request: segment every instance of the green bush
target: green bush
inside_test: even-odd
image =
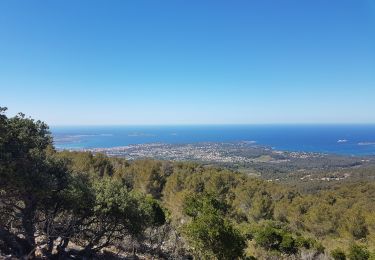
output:
[[[267,225],[267,226],[257,232],[255,239],[256,243],[260,246],[268,250],[272,250],[277,251],[288,254],[295,254],[298,250],[298,244],[296,239],[289,233],[281,228],[277,228],[271,225]]]
[[[184,228],[184,232],[193,251],[197,258],[202,259],[237,259],[243,256],[246,244],[244,238],[240,233],[225,217],[224,211],[226,207],[223,207],[223,203],[217,200],[212,195],[205,195],[201,196],[195,196],[187,198],[184,204],[184,213],[193,218]]]
[[[282,236],[279,231],[271,226],[266,226],[266,227],[258,232],[255,238],[256,243],[260,246],[268,250],[279,250],[279,247],[282,241]]]
[[[307,238],[301,236],[297,236],[296,241],[297,246],[301,248],[309,249],[311,248],[311,244],[309,239],[305,239]]]
[[[334,260],[346,260],[346,256],[344,251],[338,248],[336,250],[335,248],[332,252],[331,250],[331,255]]]
[[[358,245],[355,244],[351,246],[349,250],[349,255],[348,255],[350,260],[367,260],[370,258],[370,254],[368,250],[365,247]]]
[[[288,254],[294,254],[298,251],[298,247],[297,247],[295,239],[289,234],[283,234],[282,236],[282,240],[279,247],[280,251],[281,251]]]

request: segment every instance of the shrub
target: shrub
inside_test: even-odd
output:
[[[263,229],[259,231],[255,238],[256,243],[260,246],[263,247],[268,250],[279,250],[279,247],[282,241],[282,237],[279,231],[271,226],[268,226]]]
[[[336,248],[338,249],[334,249],[331,253],[331,255],[334,260],[346,260],[346,256],[344,252],[345,251],[340,250],[342,249]]]
[[[281,242],[279,247],[282,252],[289,254],[295,254],[298,250],[295,239],[289,234],[283,234],[282,237],[282,242]]]
[[[365,247],[358,245],[355,244],[351,246],[349,250],[349,255],[348,255],[350,260],[367,260],[370,258],[370,254],[368,250]]]
[[[184,232],[196,256],[202,259],[237,259],[243,256],[245,245],[245,239],[240,233],[225,217],[223,204],[210,195],[205,195],[199,198],[198,196],[187,198],[185,202],[184,209],[185,214],[192,217],[192,221],[184,226]]]

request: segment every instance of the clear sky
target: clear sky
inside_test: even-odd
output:
[[[129,1],[59,0],[53,1],[31,0],[2,0],[0,4],[0,106],[8,106],[10,115],[20,111],[53,125],[164,124],[302,123],[375,123],[375,0],[225,0],[170,0]]]

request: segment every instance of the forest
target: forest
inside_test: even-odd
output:
[[[330,259],[339,260],[343,259],[358,260],[375,259],[375,182],[370,179],[359,179],[311,192],[305,192],[290,185],[274,183],[232,169],[189,162],[175,162],[149,159],[129,161],[119,158],[85,152],[56,151],[47,125],[21,114],[7,118],[6,108],[0,108],[0,258],[17,259]]]

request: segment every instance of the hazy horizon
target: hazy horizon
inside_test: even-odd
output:
[[[201,123],[203,124],[108,124],[104,125],[86,124],[85,125],[81,124],[77,124],[71,125],[73,124],[55,125],[49,125],[50,128],[69,127],[127,127],[196,127],[205,126],[209,127],[220,126],[274,126],[367,126],[371,126],[375,125],[375,123],[245,123],[211,124],[207,124]]]

